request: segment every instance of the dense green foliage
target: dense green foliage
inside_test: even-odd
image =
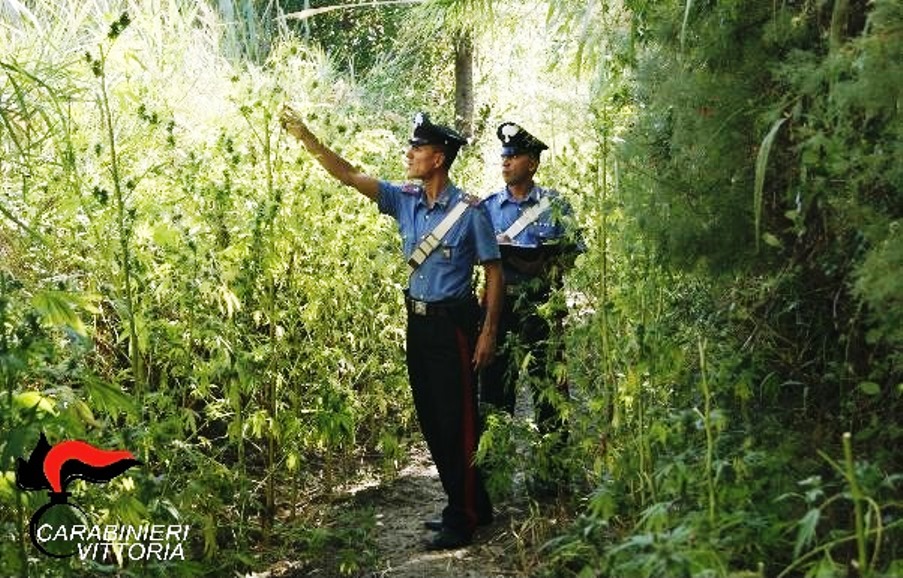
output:
[[[338,10],[305,20],[282,20],[271,2],[110,2],[0,4],[0,575],[106,575],[120,569],[36,557],[27,539],[28,518],[47,497],[15,489],[13,464],[33,448],[39,435],[132,449],[144,464],[106,486],[78,483],[78,502],[102,523],[180,523],[191,525],[189,561],[125,566],[134,575],[222,575],[258,569],[288,557],[306,569],[348,575],[376,569],[369,514],[333,511],[318,502],[355,477],[366,460],[390,477],[417,435],[403,363],[402,268],[394,227],[360,196],[336,184],[278,127],[279,106],[293,101],[324,140],[371,174],[400,180],[408,112],[422,108],[451,124],[455,86],[446,29],[471,30],[478,48],[475,140],[456,164],[453,177],[477,193],[498,185],[493,128],[502,119],[519,119],[553,145],[539,177],[572,199],[587,249],[544,312],[571,311],[560,337],[568,352],[555,371],[571,383],[569,448],[562,456],[574,494],[563,503],[574,523],[517,536],[519,555],[498,562],[514,573],[583,576],[890,576],[903,574],[901,499],[903,424],[903,116],[903,6],[896,0],[761,3],[751,0],[624,1],[620,3],[435,1],[425,6]],[[493,417],[480,449],[499,502],[519,497],[510,477],[563,466],[528,418]],[[283,2],[285,14],[330,4]]]
[[[665,3],[625,2],[625,12],[587,13],[585,8],[561,8],[562,21],[592,17],[599,23],[580,39],[580,49],[603,37],[598,53],[578,51],[582,67],[601,79],[595,98],[601,160],[618,179],[611,187],[611,214],[625,211],[609,234],[612,266],[598,331],[605,346],[607,415],[611,417],[607,472],[571,536],[555,540],[553,574],[567,568],[616,575],[724,575],[732,569],[760,570],[767,575],[846,575],[850,563],[862,573],[900,573],[900,479],[901,342],[898,333],[901,302],[899,223],[903,209],[903,183],[900,172],[900,55],[903,48],[903,16],[899,2],[761,3],[740,1]],[[844,432],[851,432],[849,453],[840,448]]]
[[[181,520],[193,526],[194,560],[207,559],[207,571],[242,564],[252,544],[268,537],[275,515],[299,517],[300,498],[313,488],[334,486],[362,453],[380,448],[388,463],[398,459],[399,438],[408,435],[411,417],[401,354],[397,248],[393,233],[362,201],[335,186],[282,138],[275,116],[287,94],[300,94],[326,108],[344,97],[322,55],[293,46],[283,46],[277,69],[236,71],[202,44],[213,41],[211,30],[195,27],[204,14],[173,11],[161,22],[152,9],[132,5],[128,13],[134,24],[104,22],[107,16],[86,11],[82,22],[64,21],[68,14],[35,13],[41,19],[62,18],[52,46],[64,46],[70,53],[45,55],[23,35],[11,34],[3,64],[4,176],[2,372],[3,459],[4,535],[21,528],[41,497],[12,490],[13,459],[27,455],[42,430],[52,439],[87,438],[99,445],[130,447],[148,466],[113,492],[119,506],[101,519]],[[349,144],[364,147],[375,167],[386,165],[401,145],[388,133],[376,131]],[[3,574],[25,574],[24,536],[17,531],[16,540],[3,539]],[[328,126],[334,137],[360,135],[358,127],[345,123]],[[167,575],[202,567],[189,564],[158,571]],[[287,547],[307,538],[293,529]]]

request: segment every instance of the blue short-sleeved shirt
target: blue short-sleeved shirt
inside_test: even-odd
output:
[[[409,281],[410,297],[427,302],[435,302],[468,297],[472,292],[472,277],[474,264],[501,259],[495,235],[488,214],[482,205],[476,204],[466,210],[463,215],[446,234],[441,244],[412,274]],[[459,202],[467,202],[465,193],[451,183],[441,193],[432,207],[428,207],[422,186],[409,184],[399,185],[381,180],[377,200],[379,212],[392,216],[397,222],[402,241],[405,258],[409,259],[420,241],[438,225],[449,211]]]
[[[562,242],[568,233],[566,225],[567,217],[572,217],[573,212],[569,203],[555,191],[534,185],[525,199],[518,199],[511,195],[507,187],[486,197],[482,204],[488,211],[496,235],[500,235],[510,227],[521,215],[525,210],[539,203],[543,197],[549,197],[552,206],[511,239],[511,244],[522,248],[536,248],[556,242]],[[515,283],[525,280],[524,274],[506,266],[504,270],[506,282]],[[582,244],[577,240],[577,251],[582,250]]]

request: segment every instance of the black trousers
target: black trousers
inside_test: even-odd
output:
[[[559,394],[567,398],[568,386],[566,381],[557,382],[552,367],[553,363],[562,359],[562,350],[550,342],[551,332],[550,321],[537,314],[537,307],[546,301],[548,293],[536,295],[509,296],[505,301],[499,322],[496,359],[480,373],[480,401],[510,414],[514,413],[518,378],[524,354],[529,351],[531,358],[527,368],[537,424],[541,433],[559,432],[563,441],[567,436],[567,429],[558,411],[543,393],[544,389],[554,386]]]
[[[480,435],[477,405],[477,383],[472,364],[479,312],[475,301],[441,315],[419,315],[409,312],[407,330],[407,367],[419,424],[439,473],[448,501],[442,513],[443,525],[465,536],[471,536],[479,520],[491,517],[491,504],[480,474],[473,461]]]

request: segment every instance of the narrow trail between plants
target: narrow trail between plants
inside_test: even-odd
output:
[[[367,544],[360,544],[361,548],[376,547],[376,563],[355,572],[341,574],[334,560],[312,565],[285,560],[263,573],[250,575],[245,578],[355,577],[360,578],[486,578],[532,576],[540,561],[539,550],[544,542],[562,530],[573,516],[573,504],[566,498],[545,498],[538,501],[527,496],[521,475],[514,476],[512,492],[507,499],[493,504],[494,520],[492,524],[478,528],[472,544],[465,548],[436,552],[426,550],[426,543],[434,535],[424,527],[424,521],[438,516],[445,504],[445,494],[425,442],[421,440],[411,445],[403,466],[392,478],[385,478],[377,470],[365,467],[356,481],[336,489],[329,501],[332,508],[361,513],[374,520],[374,529]],[[519,395],[516,415],[523,417],[532,414],[529,396]]]
[[[424,520],[436,517],[445,505],[445,497],[438,475],[424,442],[412,446],[405,466],[391,479],[386,480],[370,471],[355,483],[338,489],[330,500],[332,507],[347,512],[359,512],[373,518],[375,525],[368,544],[360,544],[361,548],[376,547],[376,560],[373,566],[343,574],[334,560],[323,560],[321,564],[301,562],[302,555],[297,559],[284,559],[263,572],[247,574],[244,578],[352,577],[357,578],[490,578],[530,575],[521,569],[535,564],[535,549],[537,534],[543,534],[539,526],[547,526],[548,518],[541,515],[541,511],[554,517],[554,512],[562,513],[555,504],[540,505],[523,498],[494,505],[494,522],[478,529],[470,546],[454,550],[435,552],[426,550],[426,544],[433,534],[423,526]]]
[[[421,445],[414,448],[410,463],[390,482],[364,491],[368,496],[356,495],[374,508],[377,525],[376,541],[380,552],[381,568],[367,575],[398,578],[451,577],[479,578],[517,575],[511,571],[510,549],[513,545],[510,524],[517,511],[512,508],[497,510],[494,524],[479,529],[472,544],[465,548],[441,552],[430,552],[425,549],[425,543],[432,533],[424,528],[423,521],[436,516],[444,506],[445,498],[437,472],[425,448]]]

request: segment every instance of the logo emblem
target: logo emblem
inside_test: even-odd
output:
[[[511,139],[515,136],[520,132],[520,127],[515,124],[511,123],[507,124],[501,128],[501,132],[503,137],[503,141],[505,144],[510,143]]]
[[[49,490],[50,501],[36,511],[30,519],[29,532],[33,544],[43,554],[57,558],[71,557],[75,552],[62,553],[48,551],[38,538],[38,530],[43,516],[58,508],[72,510],[55,516],[66,518],[83,518],[86,514],[78,505],[69,502],[70,492],[66,491],[69,483],[76,479],[82,479],[94,483],[106,483],[140,462],[128,450],[103,450],[85,442],[70,440],[51,446],[43,433],[27,461],[17,458],[16,483],[21,490],[32,491]]]

